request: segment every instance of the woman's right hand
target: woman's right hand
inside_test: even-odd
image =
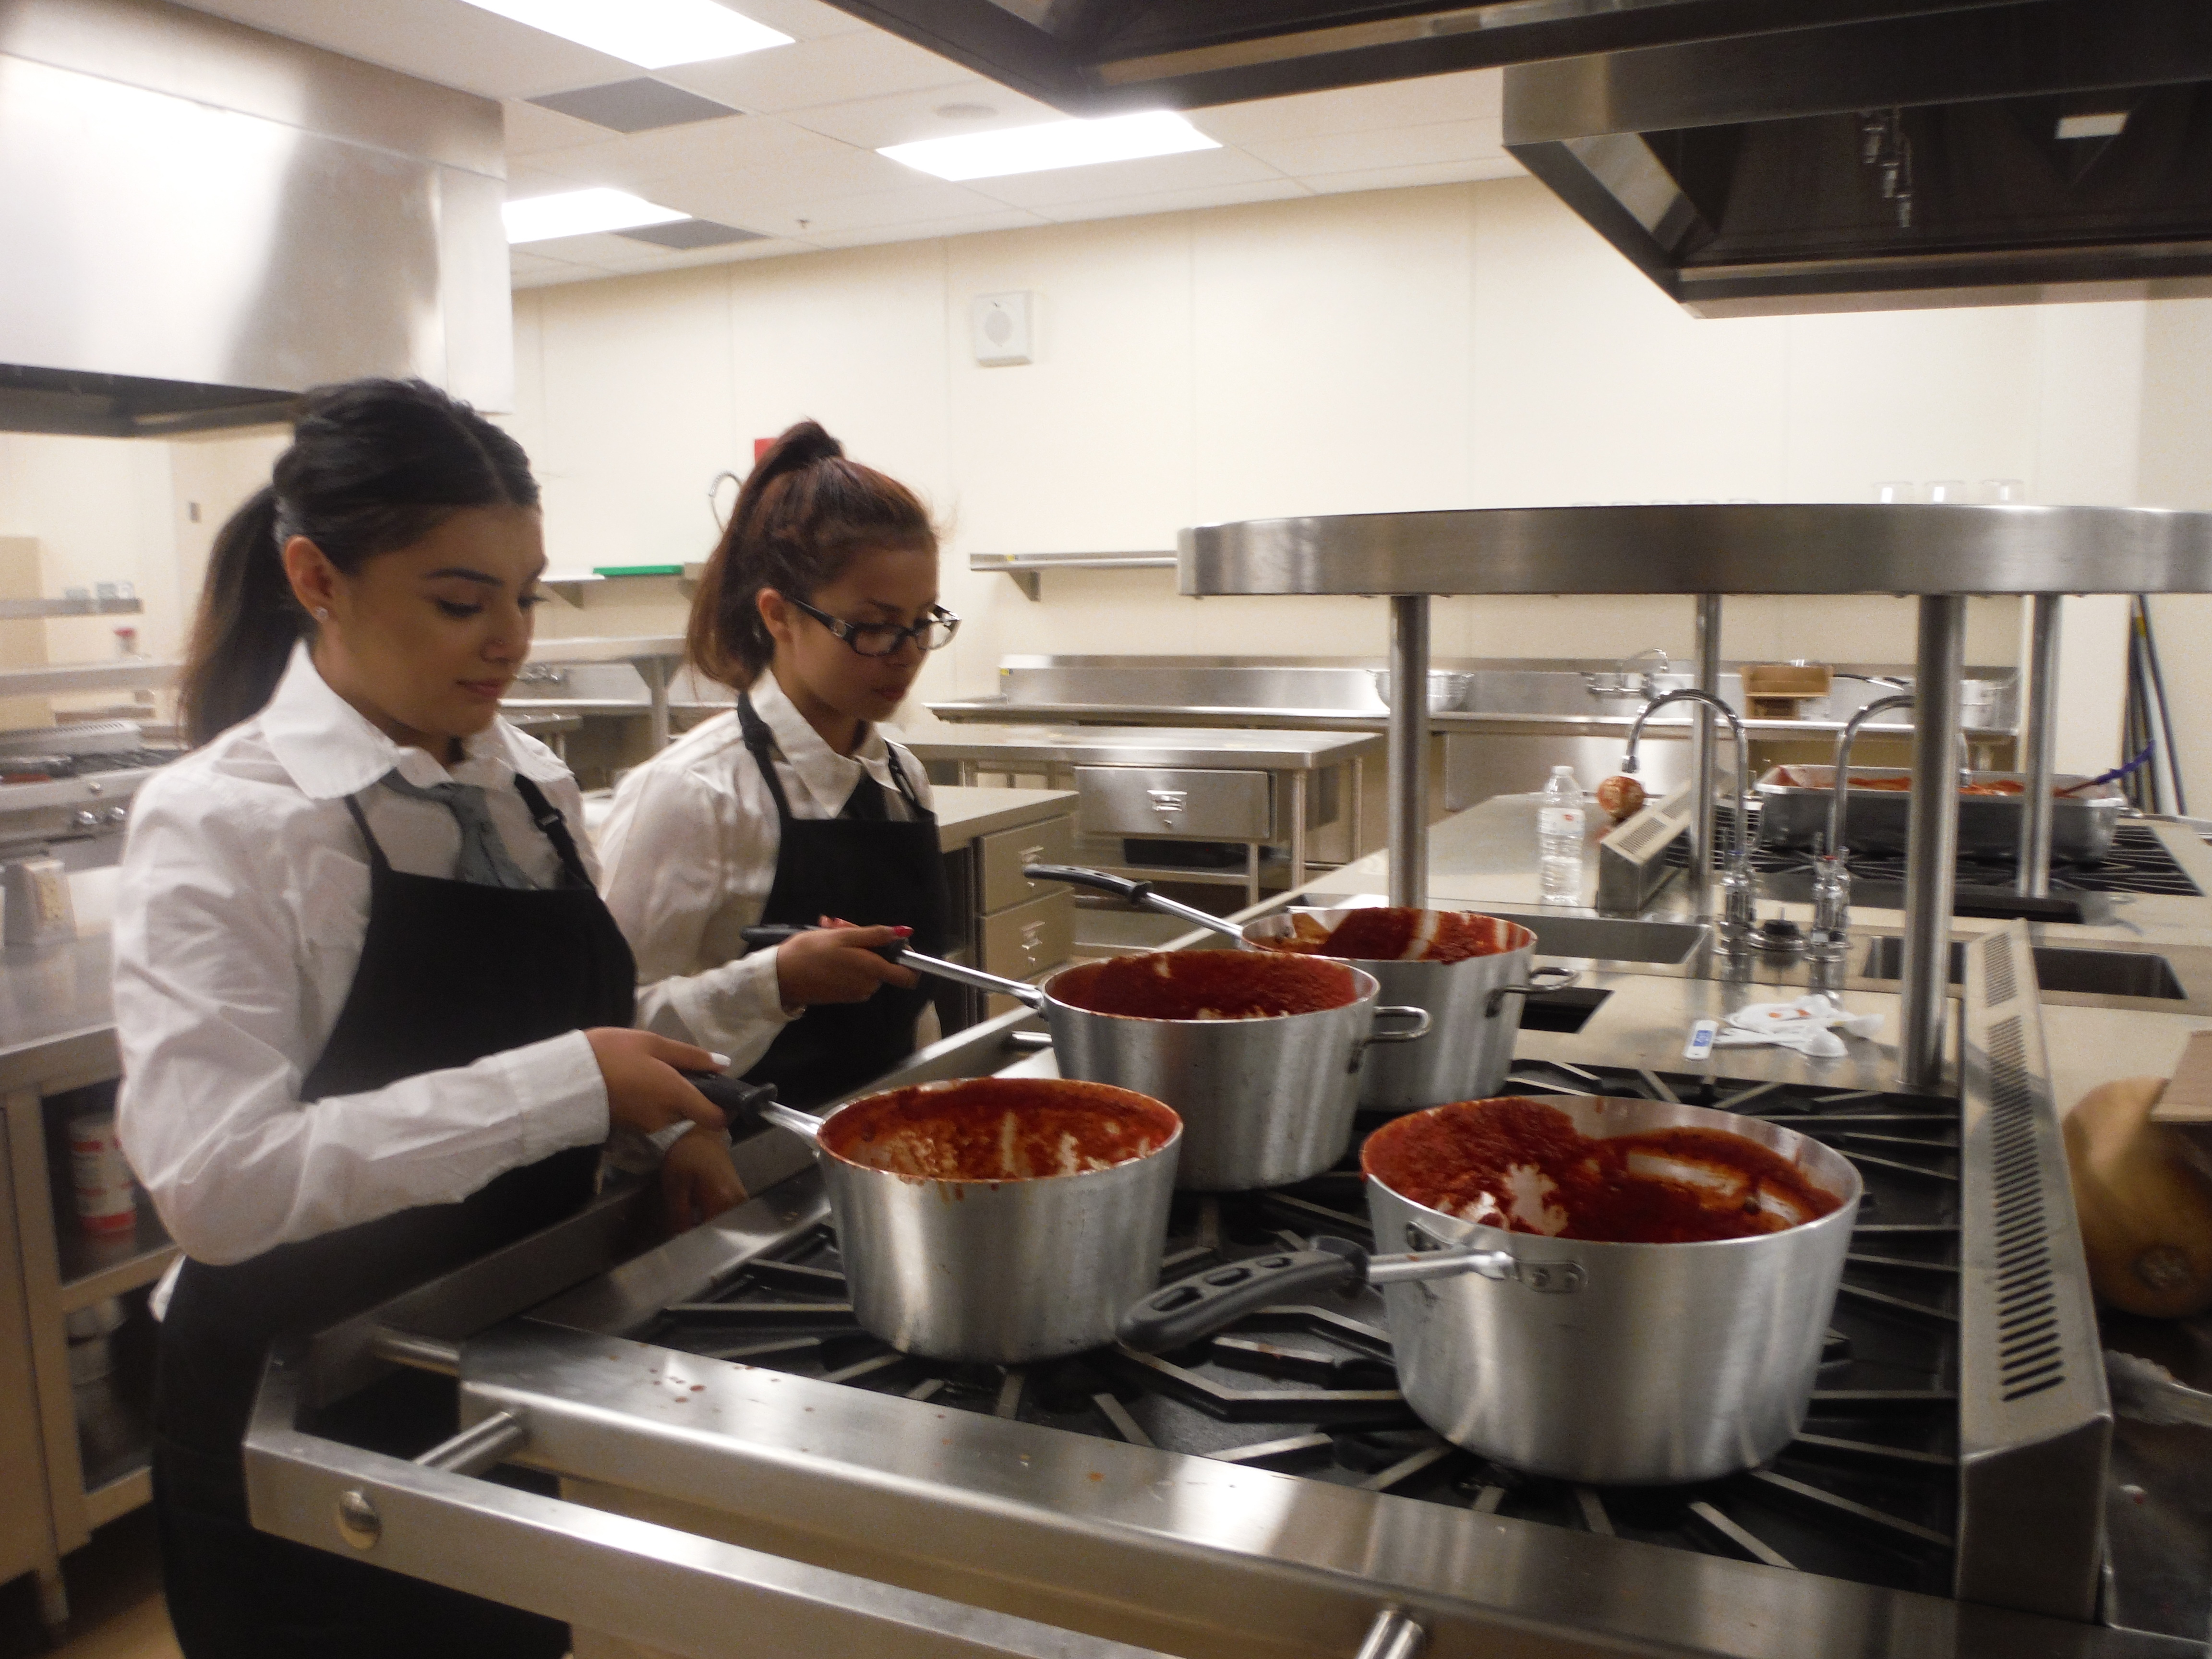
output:
[[[611,1125],[652,1134],[684,1118],[715,1132],[726,1128],[726,1116],[679,1073],[683,1071],[720,1073],[726,1061],[704,1049],[633,1028],[593,1028],[585,1031],[605,1080]]]
[[[830,924],[794,935],[777,946],[775,957],[780,1000],[787,1010],[817,1003],[854,1003],[866,1000],[883,983],[908,988],[919,982],[916,972],[874,954],[878,948],[902,940],[908,931],[891,927]]]

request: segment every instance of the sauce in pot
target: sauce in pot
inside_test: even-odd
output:
[[[1048,1079],[978,1079],[945,1086],[925,1085],[895,1091],[856,1101],[833,1115],[818,1136],[823,1149],[849,1163],[915,1178],[967,1182],[1020,1181],[1106,1169],[1156,1152],[1175,1136],[1181,1121],[1173,1109],[1145,1096],[1109,1085]]]
[[[1518,950],[1534,942],[1534,934],[1522,925],[1474,913],[1401,907],[1360,907],[1347,913],[1332,929],[1310,915],[1296,915],[1291,935],[1253,939],[1255,948],[1279,953],[1301,953],[1358,961],[1411,961],[1452,963]]]
[[[1566,1114],[1535,1100],[1508,1097],[1443,1106],[1399,1119],[1370,1135],[1362,1155],[1366,1176],[1415,1203],[1458,1218],[1513,1231],[1591,1241],[1661,1243],[1735,1238],[1779,1231],[1834,1212],[1841,1202],[1779,1155],[1753,1140],[1717,1129],[1686,1127],[1605,1138],[1585,1137]]]
[[[1050,981],[1049,994],[1059,1001],[1093,1013],[1162,1020],[1249,1019],[1315,1012],[1346,1006],[1358,1000],[1358,988],[1351,970],[1339,964],[1304,957],[1261,955],[1233,951],[1190,951],[1119,957],[1065,969]]]

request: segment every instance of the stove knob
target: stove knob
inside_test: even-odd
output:
[[[106,808],[104,816],[105,822],[111,825],[122,825],[127,823],[129,816],[128,808],[121,804]]]
[[[72,812],[70,822],[72,829],[90,830],[96,829],[100,822],[100,816],[93,811],[79,809]]]

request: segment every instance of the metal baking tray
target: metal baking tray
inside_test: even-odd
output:
[[[1791,763],[1771,768],[1755,784],[1761,807],[1758,842],[1767,848],[1809,850],[1824,844],[1828,826],[1833,767]],[[1845,844],[1853,851],[1901,852],[1905,843],[1911,790],[1861,787],[1862,781],[1910,780],[1903,768],[1851,767],[1844,830]],[[2125,799],[2113,785],[2105,784],[2053,801],[2051,858],[2055,862],[2100,862],[2109,852]],[[1958,848],[1961,857],[2005,859],[2017,857],[2024,795],[1960,795]],[[1966,775],[1972,783],[2009,781],[2026,786],[2026,775],[2018,772],[1975,771]],[[2055,789],[2085,782],[2079,775],[2057,774],[2052,778]]]

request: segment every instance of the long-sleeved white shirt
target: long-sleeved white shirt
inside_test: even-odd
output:
[[[113,929],[115,1017],[124,1072],[118,1124],[131,1165],[185,1255],[216,1266],[417,1205],[459,1200],[507,1170],[608,1136],[604,1080],[580,1030],[363,1092],[303,1103],[300,1085],[325,1046],[355,978],[368,924],[369,873],[366,848],[343,798],[358,794],[374,834],[395,870],[451,878],[461,834],[448,808],[378,786],[395,767],[410,783],[477,783],[507,853],[536,885],[555,884],[560,860],[512,785],[516,772],[532,779],[574,828],[580,854],[594,876],[577,785],[557,757],[500,720],[464,744],[465,757],[449,771],[422,750],[396,744],[327,686],[302,646],[264,711],[150,778],[138,793],[116,896]]]
[[[732,711],[708,720],[623,778],[599,837],[605,897],[637,956],[641,981],[655,985],[653,998],[641,997],[639,1023],[649,1029],[728,1054],[738,1073],[759,1059],[790,1018],[782,1009],[773,951],[744,954],[740,930],[758,922],[773,884],[781,840],[776,807]],[[786,696],[772,674],[763,674],[750,690],[751,701],[772,737],[777,773],[795,818],[834,819],[864,775],[886,789],[888,817],[908,822],[915,816],[891,778],[891,744],[880,727],[872,727],[851,757],[834,751]],[[897,751],[901,772],[925,810],[933,803],[922,764],[902,747]]]

